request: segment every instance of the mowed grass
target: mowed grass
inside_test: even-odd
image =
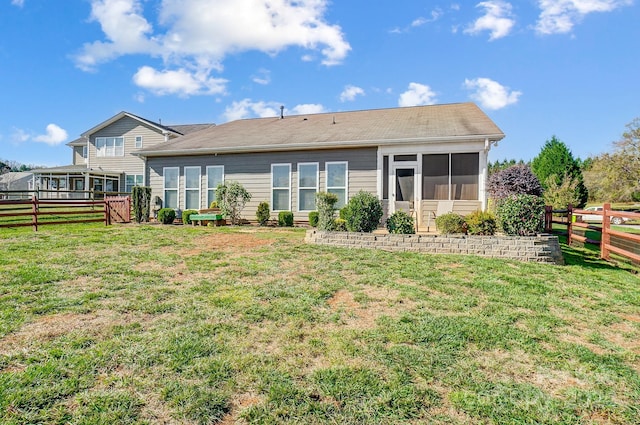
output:
[[[640,279],[632,270],[616,268],[583,251],[565,247],[567,267],[487,259],[470,256],[406,254],[305,245],[303,230],[143,225],[87,225],[43,227],[37,234],[29,229],[0,229],[0,424],[84,424],[229,424],[233,423],[376,424],[627,424],[640,423]]]

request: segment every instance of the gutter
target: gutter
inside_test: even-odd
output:
[[[488,135],[460,136],[417,138],[372,140],[343,141],[331,142],[319,142],[288,144],[284,145],[262,145],[238,147],[200,148],[159,150],[143,152],[139,151],[131,154],[142,157],[157,157],[197,155],[238,153],[268,152],[327,149],[336,148],[363,147],[394,146],[421,143],[456,142],[465,142],[472,141],[483,142],[490,140],[496,143],[506,136],[501,133]]]

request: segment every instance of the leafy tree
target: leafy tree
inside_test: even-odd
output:
[[[10,166],[5,163],[1,161],[0,162],[0,174],[4,174],[10,172],[11,170]]]
[[[630,201],[637,198],[640,191],[640,117],[635,119],[626,126],[627,130],[622,135],[621,139],[613,143],[613,152],[603,154],[591,159],[585,171],[585,181],[593,200],[620,202]]]
[[[580,204],[580,201],[578,187],[578,180],[566,175],[562,180],[561,184],[557,184],[557,179],[555,175],[551,175],[547,180],[547,187],[544,192],[543,198],[547,206],[550,205],[555,209],[562,209],[566,207],[570,204],[576,206]]]
[[[241,219],[241,212],[246,204],[251,199],[252,195],[245,189],[243,185],[235,181],[230,181],[220,184],[216,189],[216,198],[222,213],[229,217],[232,225],[239,224]]]
[[[518,161],[514,159],[509,160],[505,159],[501,161],[497,160],[494,162],[489,162],[488,166],[488,170],[489,176],[497,172],[511,167],[515,165],[525,165],[525,163],[522,159]]]
[[[492,174],[489,178],[488,185],[488,190],[491,197],[496,200],[500,200],[512,195],[525,194],[537,196],[541,196],[543,191],[540,183],[538,179],[533,173],[528,165],[522,164],[518,164]]]
[[[554,176],[555,185],[561,186],[566,178],[576,181],[576,191],[578,202],[577,206],[584,206],[588,199],[588,191],[584,183],[584,179],[579,161],[574,158],[571,152],[565,144],[554,136],[546,142],[538,156],[534,158],[531,164],[531,168],[533,172],[538,178],[545,190],[548,187],[549,176]]]

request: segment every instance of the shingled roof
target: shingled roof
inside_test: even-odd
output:
[[[289,116],[236,120],[182,136],[166,143],[140,150],[136,154],[149,157],[154,156],[189,155],[240,152],[277,151],[328,148],[376,146],[400,144],[478,140],[498,141],[505,137],[503,133],[484,112],[473,103],[452,104],[409,107]]]

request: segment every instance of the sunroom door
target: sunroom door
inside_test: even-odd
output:
[[[395,192],[392,196],[393,201],[393,212],[401,210],[411,214],[414,210],[415,206],[416,192],[415,175],[416,177],[416,167],[403,167],[395,169]]]

